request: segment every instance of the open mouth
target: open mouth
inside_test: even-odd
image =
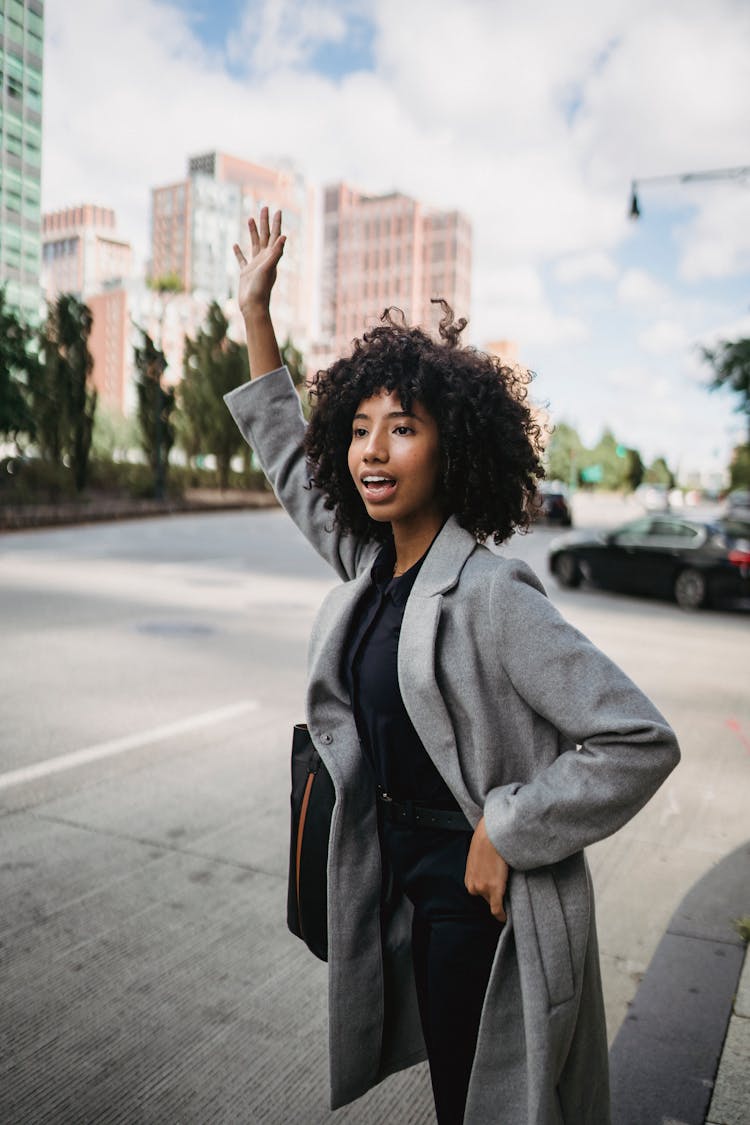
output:
[[[364,493],[368,498],[375,500],[384,499],[390,497],[396,489],[396,481],[392,478],[380,475],[368,475],[361,478],[361,481]]]

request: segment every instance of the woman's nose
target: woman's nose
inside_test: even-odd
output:
[[[372,460],[382,461],[387,458],[387,452],[384,443],[379,435],[375,433],[370,433],[363,455],[365,461],[374,461]]]

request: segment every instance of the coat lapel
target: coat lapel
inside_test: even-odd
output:
[[[399,644],[398,661],[399,682],[404,704],[417,733],[436,767],[472,824],[477,824],[482,811],[469,794],[461,771],[455,734],[449,713],[438,685],[435,665],[437,640],[443,596],[457,584],[463,566],[477,546],[475,538],[460,526],[453,515],[446,523],[434,543],[419,573],[405,609]]]

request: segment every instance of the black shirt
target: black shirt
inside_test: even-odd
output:
[[[344,647],[342,671],[352,700],[355,720],[363,750],[372,767],[377,784],[397,801],[416,800],[442,808],[458,808],[457,803],[429,757],[410,720],[402,701],[397,672],[398,641],[406,602],[427,554],[401,576],[394,579],[395,551],[393,541],[388,541],[379,552],[371,572],[372,582],[357,606]]]

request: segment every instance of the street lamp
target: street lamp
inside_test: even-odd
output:
[[[733,168],[648,177],[632,181],[629,214],[629,218],[636,219],[641,215],[637,191],[640,185],[661,182],[676,182],[683,183],[703,181],[728,179],[743,180],[750,174],[750,166],[742,166]]]

